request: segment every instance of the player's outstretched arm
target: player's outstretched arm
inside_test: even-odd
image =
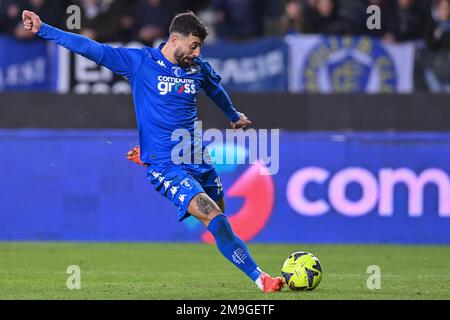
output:
[[[132,76],[146,55],[140,49],[122,48],[113,48],[108,45],[99,43],[87,37],[58,29],[42,22],[37,14],[31,11],[24,10],[22,14],[23,24],[25,29],[29,30],[44,39],[53,41],[71,51],[81,55],[97,63],[106,67],[115,73],[126,76]]]
[[[230,121],[233,129],[238,129],[242,128],[244,129],[251,125],[252,122],[242,113],[238,112],[232,102],[229,96],[225,90],[220,83],[221,77],[217,74],[209,63],[202,57],[198,57],[195,61],[202,69],[205,75],[205,79],[203,83],[202,82],[202,87],[205,92],[211,99],[224,113]]]
[[[102,57],[103,51],[101,44],[84,36],[79,35],[72,33],[63,31],[59,29],[43,23],[38,15],[32,11],[24,10],[22,14],[23,25],[25,29],[29,30],[44,39],[54,41],[60,45],[71,51],[84,56],[89,59],[98,63]]]

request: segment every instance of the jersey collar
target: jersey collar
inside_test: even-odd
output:
[[[162,49],[166,43],[167,42],[164,42],[160,44],[158,48],[158,53],[160,57],[168,67],[179,67],[181,68],[179,64],[174,64],[167,59],[162,52]]]

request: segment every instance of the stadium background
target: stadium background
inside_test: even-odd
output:
[[[34,10],[47,23],[66,29],[67,7],[75,3],[82,9],[81,30],[73,30],[102,42],[125,46],[158,45],[167,35],[168,24],[176,11],[193,10],[207,23],[211,34],[202,52],[222,76],[224,85],[238,108],[250,117],[257,129],[280,129],[280,172],[273,176],[260,176],[254,165],[218,166],[225,189],[227,212],[240,236],[253,245],[288,244],[288,251],[306,243],[324,254],[326,250],[315,244],[431,245],[439,251],[439,264],[447,271],[442,277],[448,281],[450,232],[450,108],[450,5],[449,1],[377,0],[234,1],[230,0],[193,1],[123,0],[100,1],[0,0],[0,197],[0,237],[6,252],[17,242],[79,241],[86,242],[209,242],[205,229],[191,218],[182,223],[176,222],[173,205],[154,192],[145,177],[145,171],[125,160],[125,153],[138,142],[131,96],[126,80],[51,43],[44,42],[21,29],[20,16],[22,9]],[[205,96],[200,95],[198,109],[204,128],[228,128],[227,120]],[[369,30],[366,25],[368,5],[381,6],[381,30]],[[440,297],[448,297],[448,286],[443,285]],[[19,294],[2,293],[4,297],[24,297]],[[246,150],[239,150],[238,156],[246,157]]]

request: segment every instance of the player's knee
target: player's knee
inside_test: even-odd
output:
[[[194,216],[201,222],[205,225],[208,225],[211,220],[219,214],[222,214],[222,209],[205,193],[199,193],[190,201],[188,209],[189,213]]]
[[[205,226],[208,226],[211,221],[217,216],[219,215],[223,215],[223,213],[219,211],[214,213],[213,213],[208,216],[205,220]]]
[[[191,214],[192,215],[196,217],[206,228],[210,223],[216,216],[224,214],[220,211],[215,211],[213,212],[207,216],[202,216]]]

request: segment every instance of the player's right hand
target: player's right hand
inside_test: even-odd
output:
[[[38,32],[42,25],[42,21],[40,19],[38,15],[31,11],[24,10],[22,14],[22,17],[24,28],[34,33]]]
[[[252,123],[247,117],[245,114],[238,112],[240,119],[236,122],[231,122],[231,125],[233,129],[247,129]]]

